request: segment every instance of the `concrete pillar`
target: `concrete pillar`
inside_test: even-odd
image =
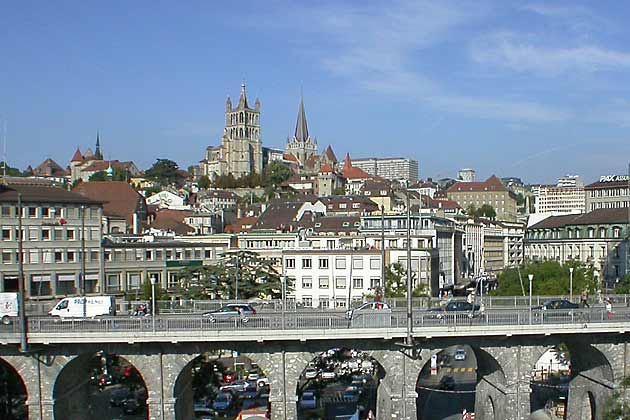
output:
[[[159,353],[151,354],[119,354],[119,356],[125,359],[135,367],[141,375],[146,387],[148,397],[147,404],[149,415],[149,420],[166,420],[164,412],[164,393],[163,370],[162,355]]]
[[[192,388],[192,372],[190,368],[190,363],[199,355],[196,353],[186,353],[182,354],[162,354],[162,375],[164,387],[163,407],[164,419],[184,420],[194,417],[194,403],[193,399],[194,395],[194,391]]]

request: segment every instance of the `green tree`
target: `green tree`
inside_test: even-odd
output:
[[[211,182],[208,176],[204,175],[200,177],[197,183],[199,188],[203,189],[207,189],[211,186]]]
[[[267,186],[276,186],[280,184],[288,179],[292,176],[292,172],[290,168],[286,165],[278,161],[273,161],[264,169],[263,174],[263,184]]]
[[[5,163],[6,165],[6,175],[8,176],[15,177],[28,176],[33,174],[31,172],[30,174],[26,171],[22,172],[18,169],[10,166],[3,161],[1,162],[0,163],[0,174],[4,175],[5,167]]]
[[[143,283],[141,292],[140,299],[150,301],[152,298],[152,285],[150,279],[148,279]],[[168,294],[166,290],[159,286],[157,283],[155,287],[156,289],[156,301],[164,300],[168,298]]]
[[[166,186],[179,183],[181,180],[181,176],[178,165],[174,161],[167,159],[157,159],[156,163],[154,163],[152,167],[145,171],[145,177],[163,186]]]
[[[569,267],[573,267],[573,294],[578,295],[586,291],[593,293],[598,289],[593,266],[587,266],[577,261],[570,261],[562,265],[556,261],[546,261],[541,263],[536,262],[525,265],[519,268],[510,268],[505,270],[498,275],[498,289],[492,294],[503,296],[523,295],[523,289],[527,295],[529,288],[528,274],[533,274],[532,293],[536,295],[568,295],[570,291],[570,278]]]
[[[630,377],[625,377],[621,384],[621,390],[615,390],[605,403],[603,420],[630,420],[630,404],[622,402],[624,399],[625,389],[630,386]]]
[[[387,298],[402,298],[407,296],[407,273],[406,269],[402,264],[397,262],[386,266],[385,275],[385,283],[384,296]],[[416,297],[423,296],[427,296],[427,291],[425,287],[418,285],[413,291],[412,295]],[[412,272],[412,281],[415,281],[416,275]]]
[[[620,282],[616,284],[615,289],[615,293],[618,294],[630,294],[630,275],[627,275],[619,281]]]
[[[491,205],[487,204],[483,204],[477,211],[477,215],[480,217],[484,217],[488,218],[493,219],[496,217],[496,212],[494,208]]]
[[[190,298],[215,298],[234,299],[236,294],[236,282],[238,277],[238,299],[262,298],[276,296],[281,293],[281,277],[270,262],[260,257],[257,253],[248,251],[226,252],[216,265],[210,266],[189,267],[182,270],[178,273],[181,294]]]
[[[106,171],[102,171],[96,172],[90,176],[88,182],[103,181],[110,181],[108,180],[117,181],[127,181],[129,177],[129,173],[125,170],[120,168],[112,167],[112,175],[111,180],[108,176]]]
[[[340,195],[344,195],[346,194],[345,189],[346,188],[340,187],[333,190],[332,194],[333,196]]]

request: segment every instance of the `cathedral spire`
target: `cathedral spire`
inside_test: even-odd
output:
[[[309,139],[309,135],[306,117],[304,107],[303,96],[301,98],[296,126],[294,138],[301,142],[305,142]]]
[[[98,130],[97,131],[96,146],[94,155],[96,159],[101,160],[103,159],[103,157],[100,145],[100,134]]]
[[[239,109],[245,108],[249,108],[247,101],[246,90],[246,86],[245,81],[243,81],[241,87],[241,91],[239,99],[239,103],[238,105]]]

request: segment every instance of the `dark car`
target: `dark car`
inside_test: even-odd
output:
[[[209,318],[211,322],[224,321],[232,321],[235,319],[240,319],[244,322],[247,322],[249,317],[256,314],[256,310],[249,304],[229,304],[217,310],[204,313],[203,312],[203,316]]]
[[[543,303],[543,305],[538,306],[531,309],[546,310],[551,310],[574,309],[579,309],[579,305],[568,300],[564,299],[553,299]]]
[[[465,301],[449,301],[446,305],[441,307],[428,309],[427,312],[433,316],[437,318],[441,318],[444,314],[453,313],[462,313],[467,312],[472,315],[480,310],[480,305],[476,304],[469,303]]]
[[[126,414],[137,414],[143,411],[144,407],[137,399],[133,398],[129,398],[124,401],[123,406],[123,412]]]
[[[110,405],[113,407],[122,407],[126,400],[133,397],[133,393],[127,388],[120,388],[112,391],[110,399]]]

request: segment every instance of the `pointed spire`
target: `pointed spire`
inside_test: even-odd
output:
[[[97,131],[96,146],[95,153],[94,155],[96,159],[102,160],[103,158],[103,157],[100,146],[100,134],[98,130]]]
[[[246,86],[245,81],[243,81],[241,87],[241,91],[239,99],[239,103],[238,105],[239,109],[245,108],[249,108],[247,101],[246,90]]]
[[[84,160],[83,155],[82,155],[80,150],[78,146],[71,160],[71,162],[83,162]]]
[[[352,164],[351,159],[349,153],[347,153],[344,164],[344,172],[352,168]]]
[[[228,112],[232,111],[232,103],[230,98],[228,94],[226,102],[226,111]]]
[[[294,138],[297,140],[303,142],[308,141],[309,137],[307,122],[304,107],[303,97],[302,96],[300,103],[297,120]]]
[[[255,102],[255,109],[256,111],[260,111],[261,105],[261,103],[258,97]]]

